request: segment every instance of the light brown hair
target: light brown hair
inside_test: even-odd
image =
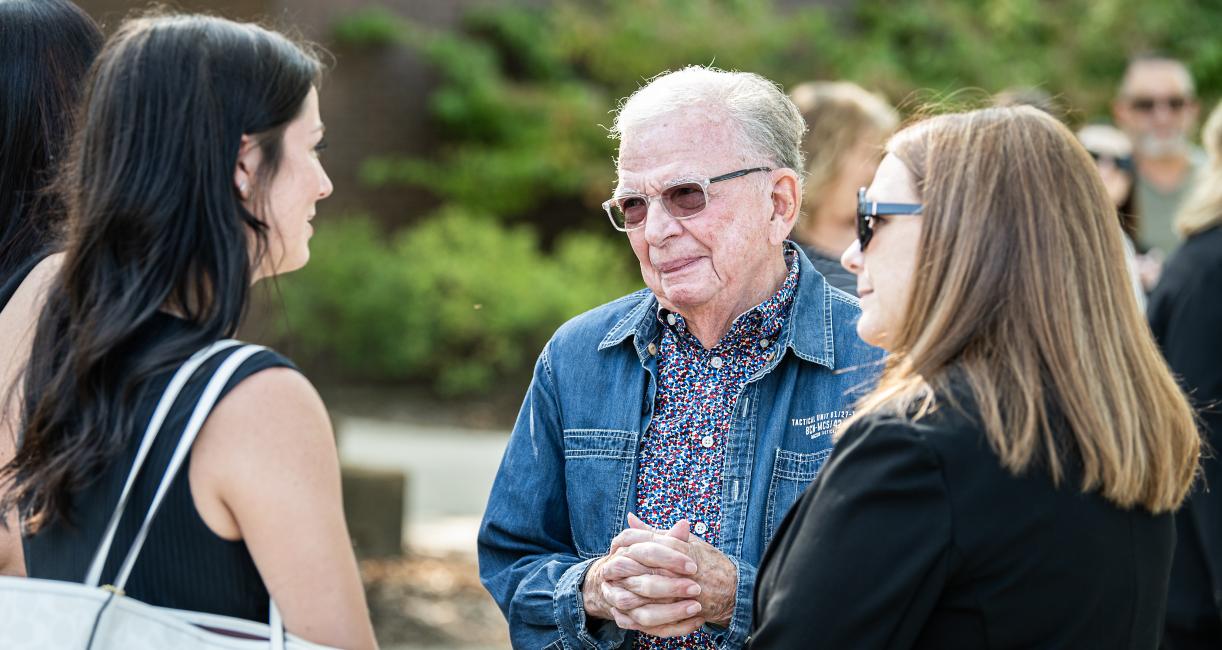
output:
[[[1200,442],[1191,408],[1159,353],[1129,286],[1120,232],[1112,205],[1087,153],[1062,123],[1033,107],[985,109],[930,118],[898,133],[887,147],[913,173],[924,207],[916,275],[902,330],[897,333],[881,381],[840,429],[871,413],[910,414],[918,420],[948,401],[955,408],[950,382],[966,379],[988,439],[1005,467],[1016,475],[1041,464],[1057,485],[1064,479],[1069,448],[1081,455],[1082,491],[1095,491],[1122,508],[1138,506],[1155,513],[1173,511],[1185,497],[1198,467]]]
[[[1200,170],[1193,189],[1176,217],[1175,226],[1178,232],[1186,238],[1222,223],[1222,101],[1213,110],[1202,131],[1202,142],[1209,155],[1208,165]]]
[[[848,153],[865,138],[877,139],[880,154],[887,138],[899,124],[898,114],[886,101],[851,82],[808,82],[796,86],[790,93],[807,126],[803,147],[806,157],[806,184],[804,203],[807,214],[814,214],[815,206],[829,184],[841,171],[842,162]]]

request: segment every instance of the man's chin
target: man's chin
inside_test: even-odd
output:
[[[1181,135],[1167,137],[1154,135],[1145,135],[1138,140],[1140,154],[1150,158],[1161,158],[1184,155],[1190,150],[1187,138]]]

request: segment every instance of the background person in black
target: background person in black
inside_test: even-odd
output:
[[[806,170],[807,175],[803,199],[804,213],[795,227],[791,237],[801,245],[815,267],[831,285],[856,296],[856,279],[839,264],[840,254],[850,245],[855,236],[854,215],[857,189],[870,182],[881,159],[885,142],[898,126],[898,114],[884,99],[851,82],[818,81],[800,84],[791,91],[790,95],[807,125],[802,148],[807,155]]]
[[[1155,648],[1159,641],[1174,538],[1171,511],[1181,503],[1197,468],[1199,440],[1188,404],[1159,355],[1129,289],[1115,212],[1088,154],[1061,123],[1034,108],[1020,106],[941,116],[909,127],[895,136],[868,192],[859,240],[842,259],[858,277],[863,312],[857,328],[862,338],[891,352],[879,386],[859,403],[823,472],[790,512],[758,571],[753,648],[954,649],[1060,648]]]
[[[1218,456],[1222,447],[1222,104],[1211,113],[1201,136],[1210,160],[1175,223],[1185,242],[1170,259],[1150,300],[1148,313],[1152,330],[1170,365],[1200,413],[1200,426],[1212,452],[1201,459],[1205,479],[1176,514],[1177,543],[1170,583],[1164,649],[1169,650],[1215,649],[1222,647],[1222,461]]]
[[[128,473],[146,423],[172,372],[192,353],[237,331],[253,282],[305,265],[316,205],[333,190],[319,159],[323,134],[316,88],[321,66],[304,48],[263,27],[201,16],[168,15],[128,20],[104,47],[92,71],[64,185],[70,213],[66,251],[37,266],[0,315],[0,338],[17,353],[0,357],[0,493],[11,525],[0,531],[0,571],[81,582]],[[376,646],[341,506],[338,459],[326,410],[310,383],[278,354],[263,352],[245,361],[213,409],[155,520],[126,593],[146,603],[267,621],[269,594],[274,597],[289,631],[312,642],[363,650]],[[114,543],[127,548],[192,408],[208,377],[197,373],[172,409],[149,457]],[[101,579],[112,582],[120,558],[113,555]]]
[[[32,267],[51,252],[63,217],[63,203],[48,189],[72,133],[75,109],[86,74],[104,39],[93,19],[68,0],[8,0],[0,3],[0,310]]]

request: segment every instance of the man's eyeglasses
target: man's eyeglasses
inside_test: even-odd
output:
[[[1166,107],[1171,112],[1178,113],[1186,107],[1189,101],[1185,96],[1173,96],[1165,98],[1145,97],[1134,97],[1129,99],[1128,104],[1133,110],[1143,113],[1149,113],[1154,112],[1157,107],[1161,105]]]
[[[1133,173],[1135,168],[1132,156],[1115,156],[1103,154],[1093,151],[1087,151],[1097,164],[1101,162],[1109,162],[1119,169],[1127,173]]]
[[[638,229],[644,226],[651,202],[660,199],[664,209],[671,218],[679,220],[690,218],[695,216],[704,210],[708,202],[707,189],[710,184],[736,178],[760,171],[768,172],[773,170],[768,167],[757,167],[732,172],[703,180],[692,180],[678,182],[663,189],[659,195],[654,197],[638,193],[621,195],[604,202],[602,206],[615,228],[620,231],[626,232]]]
[[[858,202],[856,224],[860,250],[865,250],[874,233],[874,218],[881,216],[908,215],[919,215],[923,209],[922,204],[894,203],[883,203],[866,200],[866,187],[858,189]]]

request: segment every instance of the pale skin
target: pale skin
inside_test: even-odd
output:
[[[1167,142],[1185,139],[1197,120],[1200,105],[1195,101],[1192,80],[1186,68],[1178,62],[1165,60],[1153,60],[1134,63],[1128,70],[1123,82],[1120,95],[1113,103],[1113,113],[1117,126],[1128,134],[1136,146],[1138,175],[1163,191],[1170,191],[1183,183],[1190,169],[1186,150],[1152,151],[1141,146],[1143,142]],[[1142,112],[1132,107],[1132,99],[1145,98],[1158,100],[1152,111]],[[1185,106],[1179,111],[1171,109],[1164,100],[1181,97],[1187,100]]]
[[[861,304],[861,314],[857,326],[857,333],[865,343],[893,352],[892,340],[904,323],[914,280],[922,220],[919,215],[895,215],[876,218],[873,235],[864,253],[858,241],[854,241],[841,257],[841,264],[856,276]],[[867,200],[891,203],[921,203],[913,175],[898,158],[889,154],[883,160],[867,192]]]
[[[343,648],[368,649],[377,648],[342,509],[339,466],[332,428],[324,405],[310,382],[294,370],[278,368],[255,373],[228,393],[210,414],[194,445],[187,473],[195,506],[206,525],[222,539],[245,541],[263,580],[282,613],[288,631],[309,641]],[[285,129],[281,166],[268,187],[257,187],[255,175],[262,156],[252,138],[244,136],[233,184],[255,212],[270,223],[268,256],[255,273],[256,279],[300,268],[308,258],[308,241],[316,203],[330,195],[332,186],[315,152],[323,132],[316,91],[311,90],[299,114]],[[21,342],[20,353],[0,364],[0,380],[9,386],[29,356],[32,328],[43,301],[43,293],[61,261],[51,257],[35,270],[0,316],[0,336]],[[0,535],[0,565],[7,572],[24,572],[16,527]],[[12,459],[15,430],[11,417],[0,431],[0,463]],[[256,209],[253,196],[267,195],[267,211]]]
[[[626,234],[640,264],[643,279],[663,307],[683,315],[692,333],[707,350],[715,347],[738,317],[776,292],[786,275],[782,246],[793,227],[802,201],[797,174],[789,169],[776,169],[709,185],[709,203],[701,214],[682,220],[672,219],[657,200],[651,203],[644,227]],[[616,537],[608,553],[591,564],[581,589],[588,617],[615,621],[618,627],[658,636],[686,635],[707,623],[725,627],[733,615],[738,571],[728,556],[690,532],[687,521],[679,521],[670,531],[657,530],[630,515],[627,528]],[[636,126],[625,134],[621,143],[616,194],[643,193],[654,196],[676,181],[708,178],[745,168],[776,165],[744,153],[734,125],[716,109],[690,107]]]

